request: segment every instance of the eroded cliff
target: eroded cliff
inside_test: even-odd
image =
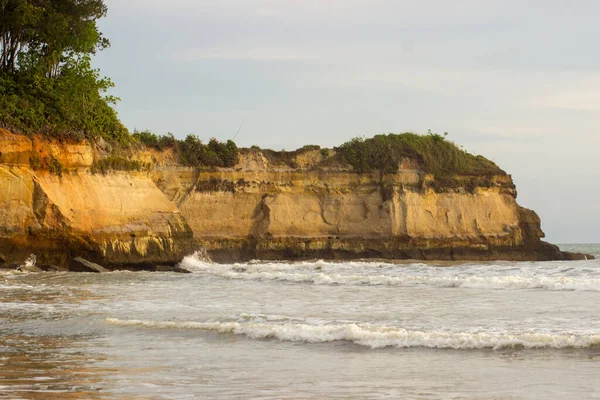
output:
[[[259,150],[243,153],[237,167],[212,171],[198,171],[165,167],[154,172],[153,177],[163,192],[174,201],[194,232],[195,238],[218,260],[325,258],[338,259],[367,257],[457,260],[476,259],[506,259],[537,260],[560,259],[573,257],[539,240],[543,236],[537,216],[533,211],[522,208],[516,202],[516,191],[509,175],[492,176],[483,188],[472,184],[475,177],[457,177],[458,184],[451,188],[438,188],[428,184],[434,178],[422,172],[415,160],[404,159],[396,174],[367,173],[359,174],[351,172],[347,166],[324,167],[323,156],[316,152],[307,152],[290,167],[270,165]]]
[[[0,130],[0,212],[0,252],[9,263],[22,261],[31,253],[37,254],[39,262],[65,266],[72,258],[80,256],[109,265],[173,263],[195,248],[192,231],[173,203],[165,197],[145,172],[112,172],[108,174],[93,174],[89,170],[98,154],[88,142],[69,144],[45,141],[37,137],[32,139]],[[53,164],[60,165],[60,171],[51,171]]]
[[[98,144],[49,142],[38,137],[29,138],[0,130],[0,254],[7,263],[23,261],[31,252],[37,254],[41,263],[66,266],[74,257],[81,256],[112,268],[126,266],[146,267],[151,265],[176,263],[185,255],[203,245],[216,261],[315,258],[342,259],[368,257],[406,259],[448,260],[483,259],[544,260],[577,258],[539,240],[543,236],[537,214],[516,204],[516,193],[510,176],[503,173],[482,180],[476,176],[453,176],[450,183],[442,185],[431,175],[424,172],[417,159],[402,158],[397,173],[357,173],[336,158],[334,149],[326,152],[311,149],[295,153],[283,164],[258,149],[241,151],[236,167],[205,170],[180,166],[171,148],[161,152],[142,148],[130,151],[129,157],[148,166],[140,171],[97,170],[98,163],[111,155]]]

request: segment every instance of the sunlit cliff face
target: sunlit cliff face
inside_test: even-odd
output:
[[[169,151],[162,153],[140,149],[129,154],[132,159],[147,160],[148,169],[136,171],[94,171],[91,163],[106,156],[106,152],[88,143],[62,143],[25,138],[2,130],[0,140],[6,144],[0,161],[0,243],[4,257],[11,262],[23,261],[31,253],[37,254],[41,263],[66,265],[70,257],[80,255],[108,266],[174,264],[202,245],[222,260],[262,258],[296,259],[301,258],[349,258],[366,257],[434,259],[553,259],[566,257],[555,248],[541,243],[540,218],[516,204],[514,184],[508,175],[484,177],[454,176],[445,186],[423,172],[416,160],[402,159],[397,174],[357,173],[334,157],[336,152],[312,150],[266,156],[259,150],[244,151],[234,168],[215,168],[207,172],[179,165]],[[62,166],[58,172],[52,165]],[[284,162],[276,158],[287,157]]]

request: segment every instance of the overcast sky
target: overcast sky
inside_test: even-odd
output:
[[[450,132],[448,139],[495,162],[514,177],[521,205],[538,211],[548,240],[555,243],[600,242],[600,44],[600,1],[500,1],[300,0],[104,0],[110,10],[100,27],[113,44],[96,58],[95,65],[117,84],[113,93],[122,98],[117,111],[128,128],[149,129],[158,133],[172,132],[181,139],[188,133],[225,140],[232,138],[242,121],[247,121],[236,139],[238,145],[290,150],[309,144],[333,147],[353,137],[393,132]]]

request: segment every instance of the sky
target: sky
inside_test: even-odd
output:
[[[116,109],[127,128],[174,134],[181,139],[191,132],[203,138],[232,139],[242,124],[236,140],[237,145],[292,150],[311,143],[331,148],[357,136],[407,132],[450,132],[447,138],[470,152],[484,155],[512,175],[518,190],[518,203],[539,213],[548,241],[556,243],[600,243],[600,53],[598,49],[600,1],[428,0],[106,0],[109,15],[100,22],[100,30],[111,40],[112,46],[97,55],[93,64],[117,84],[112,93],[122,99]]]

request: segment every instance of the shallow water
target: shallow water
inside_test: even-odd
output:
[[[282,398],[549,399],[600,399],[600,262],[596,260],[546,263],[523,262],[466,263],[449,267],[421,263],[349,262],[261,263],[215,265],[188,256],[183,264],[195,274],[113,272],[106,274],[62,273],[26,274],[7,272],[0,275],[0,399],[32,399],[111,398],[118,399],[251,398]],[[561,246],[561,248],[600,255],[600,245]]]

